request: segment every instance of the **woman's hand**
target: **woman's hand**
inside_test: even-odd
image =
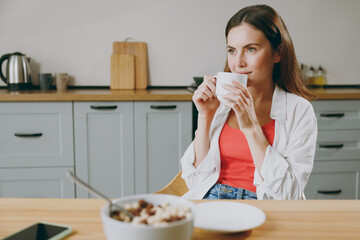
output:
[[[197,89],[194,93],[193,97],[192,98],[195,105],[199,113],[199,115],[201,115],[205,117],[213,117],[216,111],[220,104],[218,100],[215,96],[216,84],[216,80],[213,76],[207,75],[205,75],[204,78],[203,82]]]
[[[223,87],[231,93],[225,95],[223,98],[227,100],[225,106],[232,108],[236,115],[240,130],[244,131],[244,130],[253,128],[259,125],[257,117],[255,111],[253,100],[251,95],[247,88],[235,81],[231,82],[235,85],[226,85]]]

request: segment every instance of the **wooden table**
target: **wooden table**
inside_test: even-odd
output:
[[[294,201],[265,201],[243,200],[241,202],[256,206],[264,211],[267,217],[265,223],[261,226],[251,231],[235,234],[214,234],[198,229],[194,229],[193,240],[205,240],[256,239],[277,240],[282,239],[286,240],[307,239],[360,239],[360,201],[356,200],[316,200]],[[19,230],[36,222],[41,221],[45,221],[70,225],[73,229],[73,233],[66,239],[73,240],[98,240],[105,239],[99,212],[101,207],[106,203],[102,200],[98,199],[18,199],[0,198],[0,238]],[[196,204],[202,201],[195,201]]]

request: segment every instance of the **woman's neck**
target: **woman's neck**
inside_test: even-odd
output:
[[[249,91],[253,99],[254,104],[255,108],[265,102],[273,100],[272,99],[273,94],[275,86],[276,85],[272,82],[274,81],[269,81],[269,83],[267,84],[262,83],[257,85],[249,86]]]

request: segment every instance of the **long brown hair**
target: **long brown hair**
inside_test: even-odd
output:
[[[290,92],[310,100],[314,98],[313,94],[308,90],[304,83],[305,80],[297,60],[294,47],[286,26],[280,15],[272,8],[266,5],[255,5],[246,7],[237,12],[228,22],[225,31],[226,40],[227,39],[229,32],[232,28],[240,25],[243,23],[249,24],[262,31],[270,43],[274,51],[278,51],[281,60],[277,63],[275,63],[273,71],[273,80],[276,85],[288,92]],[[228,65],[228,61],[226,61],[224,72],[230,72],[230,69]]]

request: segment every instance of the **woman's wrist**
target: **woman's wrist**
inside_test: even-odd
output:
[[[258,141],[258,140],[262,139],[264,140],[263,143],[265,142],[269,143],[268,142],[262,130],[262,129],[259,124],[254,124],[253,126],[243,129],[241,129],[247,139],[253,139]]]
[[[202,113],[199,113],[198,116],[198,123],[201,122],[209,122],[211,123],[214,116],[214,114],[209,114],[211,113],[206,114]]]
[[[203,135],[206,133],[208,134],[209,129],[212,122],[213,117],[208,116],[199,114],[198,116],[197,123],[197,131],[195,132],[200,132],[202,136]]]
[[[213,117],[211,117],[207,115],[199,114],[198,117],[198,127],[195,133],[194,145],[195,159],[195,160],[193,164],[196,169],[203,160],[208,152],[210,147],[209,132],[210,127],[212,120]]]
[[[252,125],[245,128],[241,128],[241,132],[242,131],[246,137],[247,133],[248,135],[253,134],[257,134],[261,132],[262,132],[262,130],[259,124],[257,123],[253,123]]]

